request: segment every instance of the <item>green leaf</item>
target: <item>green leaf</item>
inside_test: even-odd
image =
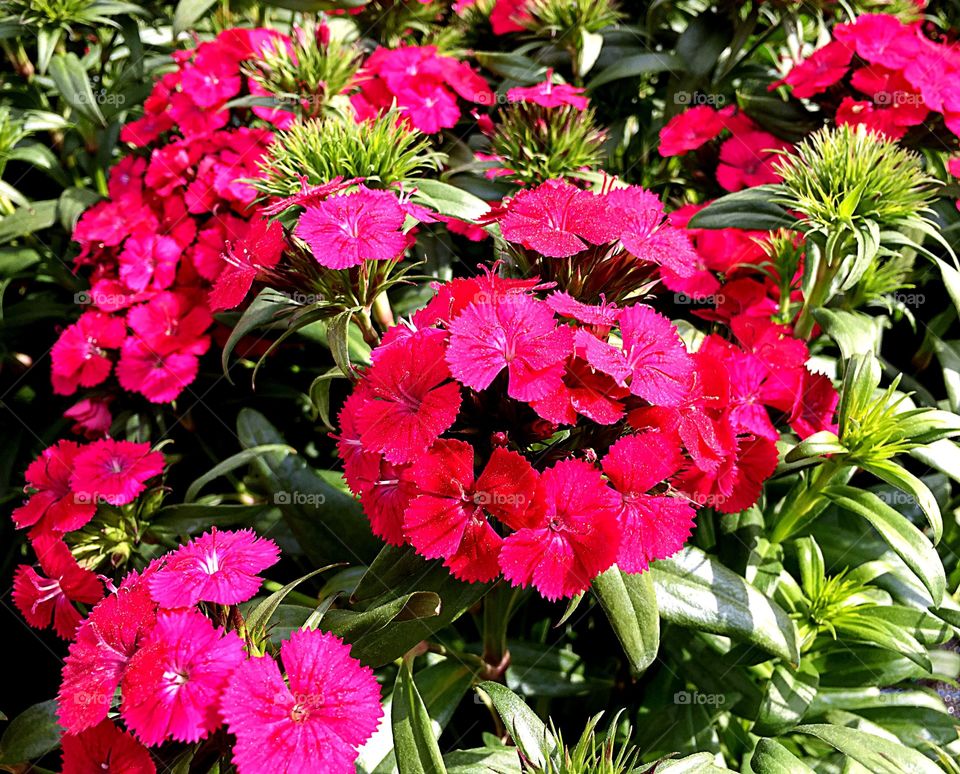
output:
[[[63,730],[57,720],[57,700],[49,700],[32,706],[11,721],[0,738],[0,764],[19,764],[39,758],[57,747]]]
[[[248,631],[267,630],[270,624],[270,620],[288,594],[303,582],[329,569],[334,565],[317,569],[287,584],[264,599],[245,617],[245,623]]]
[[[777,185],[764,185],[750,188],[720,197],[692,217],[688,224],[689,228],[715,229],[732,228],[763,231],[796,227],[797,220],[782,207],[773,201],[778,189]]]
[[[788,665],[778,664],[766,684],[762,701],[752,733],[764,736],[775,736],[785,733],[801,721],[817,692],[819,684],[819,672],[808,662],[803,662],[797,670]]]
[[[922,753],[880,736],[844,726],[829,724],[811,724],[798,726],[794,732],[810,735],[817,738],[858,762],[876,774],[940,774],[941,769]]]
[[[473,54],[481,66],[497,75],[516,82],[520,85],[531,85],[543,81],[547,71],[547,66],[517,52],[477,52]]]
[[[924,482],[899,465],[889,460],[880,460],[873,462],[864,461],[859,463],[860,467],[876,476],[888,484],[910,495],[914,498],[926,517],[933,531],[933,542],[936,546],[942,537],[943,527],[941,512],[936,499],[931,491]]]
[[[675,54],[648,52],[625,57],[598,73],[587,85],[587,90],[591,91],[601,86],[620,79],[633,78],[646,74],[668,71],[676,73],[683,71],[683,63]]]
[[[874,493],[848,486],[833,485],[823,491],[824,496],[842,508],[867,520],[917,576],[930,593],[935,605],[939,605],[943,598],[946,582],[943,565],[934,547],[922,532]]]
[[[392,722],[395,753],[399,774],[445,774],[446,770],[437,741],[434,735],[430,717],[414,682],[409,661],[405,659],[397,674],[392,703]]]
[[[39,263],[40,259],[40,255],[37,251],[30,248],[10,247],[0,248],[0,277],[11,277]]]
[[[695,14],[677,41],[676,50],[678,56],[691,74],[702,77],[707,76],[714,68],[720,56],[729,45],[732,34],[731,26],[727,16],[708,11]]]
[[[373,634],[383,638],[386,634],[384,630],[392,623],[418,620],[439,615],[441,608],[440,596],[434,592],[418,591],[395,597],[387,602],[364,611],[346,610],[331,610],[321,622],[321,628],[330,631],[349,643],[357,643],[363,638]],[[354,656],[360,658],[356,652],[360,648],[354,648]]]
[[[72,53],[55,55],[50,64],[49,72],[60,94],[69,105],[79,114],[104,127],[106,122],[90,85],[86,71],[77,56]]]
[[[284,311],[289,309],[289,301],[270,288],[264,288],[244,311],[238,322],[234,326],[223,349],[221,356],[221,363],[225,377],[233,384],[229,371],[229,358],[237,344],[242,338],[258,328],[277,321],[279,315]]]
[[[434,209],[442,215],[459,218],[468,221],[472,221],[478,219],[489,211],[489,205],[480,198],[457,187],[440,181],[427,179],[417,179],[416,184],[416,190],[411,198]]]
[[[512,747],[490,748],[485,747],[462,750],[457,750],[444,756],[444,760],[448,774],[523,774],[519,757],[516,748]]]
[[[579,50],[577,54],[577,71],[581,77],[587,74],[593,67],[599,57],[604,44],[604,39],[602,35],[598,33],[592,33],[585,29],[581,29],[580,34],[580,43]]]
[[[885,318],[872,316],[859,312],[819,308],[813,310],[814,318],[828,336],[835,341],[840,349],[843,360],[858,354],[872,353],[878,354]]]
[[[173,27],[173,37],[177,38],[180,33],[193,27],[195,23],[199,20],[217,0],[180,0],[177,5],[174,13],[172,25]]]
[[[785,461],[789,463],[798,462],[802,460],[833,454],[840,454],[848,451],[839,441],[836,435],[829,431],[819,431],[807,437],[790,450],[785,457]]]
[[[63,191],[58,201],[58,215],[61,224],[66,231],[72,231],[83,212],[102,198],[93,190],[71,187]]]
[[[308,465],[301,455],[291,455],[281,452],[269,452],[254,458],[253,466],[274,504],[278,506],[304,552],[317,565],[326,565],[346,560],[366,565],[376,554],[380,543],[371,533],[369,523],[357,500],[334,487]],[[263,415],[250,409],[243,409],[238,416],[238,435],[245,448],[269,445],[285,445],[284,439]]]
[[[776,740],[764,738],[759,741],[750,760],[750,768],[756,774],[813,774],[813,770],[794,755]]]
[[[23,207],[19,208],[9,215],[0,218],[0,244],[8,242],[12,240],[53,226],[56,221],[58,206],[57,200],[34,201],[29,207]]]
[[[240,467],[248,465],[261,455],[270,452],[282,452],[288,454],[297,454],[295,449],[285,444],[267,444],[260,446],[252,447],[235,454],[218,464],[192,482],[185,492],[184,503],[193,503],[199,493],[206,484]]]
[[[501,684],[485,680],[476,687],[489,697],[514,742],[526,760],[534,766],[544,769],[548,760],[555,760],[558,752],[555,740],[539,717],[532,711],[520,697]]]
[[[786,659],[792,663],[800,662],[795,624],[783,609],[717,560],[695,547],[688,546],[669,559],[654,562],[651,569],[661,616],[667,620],[693,629],[725,635],[756,644],[768,652]]]
[[[651,573],[625,574],[615,565],[593,580],[592,587],[606,615],[626,654],[633,674],[640,675],[655,661],[658,652],[660,632],[656,593]]]

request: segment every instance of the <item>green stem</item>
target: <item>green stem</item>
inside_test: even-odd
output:
[[[485,679],[502,680],[510,661],[510,655],[507,643],[507,629],[516,597],[515,590],[503,583],[499,583],[489,593],[483,601],[482,621],[483,635],[483,650],[482,659],[486,666]]]
[[[293,590],[288,593],[286,599],[287,601],[294,602],[310,607],[317,607],[318,601],[316,598]],[[263,585],[265,590],[272,593],[279,591],[283,588],[283,584],[270,580],[266,580]]]
[[[831,459],[826,459],[813,474],[805,490],[797,496],[780,516],[770,536],[771,543],[781,543],[792,535],[804,518],[817,504],[820,500],[822,491],[834,481],[841,469],[841,464]]]

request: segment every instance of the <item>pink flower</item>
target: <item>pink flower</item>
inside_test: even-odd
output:
[[[100,438],[108,432],[112,423],[112,418],[109,408],[109,399],[84,398],[65,411],[64,417],[74,420],[74,424],[71,429],[73,433],[83,435],[89,439]]]
[[[366,449],[382,453],[390,463],[399,464],[415,461],[456,419],[461,403],[459,385],[450,381],[450,373],[445,360],[446,333],[437,329],[424,329],[379,350],[372,367],[365,372],[363,383],[369,387],[368,399],[358,412],[357,421],[361,442]]]
[[[78,734],[65,734],[61,740],[63,756],[62,774],[90,774],[94,772],[105,774],[156,774],[156,768],[148,750],[133,737],[116,726],[112,721],[105,719],[96,725]]]
[[[508,203],[505,216],[499,221],[504,238],[549,257],[567,257],[586,249],[587,243],[602,244],[617,238],[616,224],[611,222],[604,198],[578,188],[562,180],[549,180],[536,188],[523,190]]]
[[[76,456],[73,473],[70,480],[71,486],[75,492],[87,494],[92,502],[102,500],[116,506],[126,505],[134,500],[146,487],[146,481],[163,473],[164,459],[162,452],[150,450],[150,444],[102,439],[87,446]]]
[[[518,454],[502,448],[495,449],[479,478],[474,479],[474,450],[469,444],[455,440],[439,440],[411,469],[409,474],[416,492],[404,514],[404,530],[417,551],[426,558],[442,558],[455,577],[468,582],[487,582],[499,575],[498,555],[503,541],[486,519],[487,512],[507,524],[519,524],[526,509],[532,501],[538,477],[530,464]]]
[[[386,191],[375,191],[360,185],[355,193],[335,195],[308,207],[301,216],[294,234],[306,241],[318,263],[328,268],[341,269],[359,265],[368,260],[391,260],[399,258],[410,243],[409,237],[401,231],[405,218],[405,213],[394,195]]]
[[[64,664],[58,699],[58,719],[68,733],[77,734],[97,724],[105,718],[128,663],[155,622],[156,606],[150,597],[145,580],[149,573],[149,568],[142,576],[132,572],[123,582],[117,591],[98,603],[79,627]]]
[[[72,531],[82,527],[92,519],[96,511],[96,503],[75,496],[69,483],[75,466],[75,460],[83,447],[71,441],[61,440],[55,445],[47,448],[26,468],[25,477],[29,488],[35,490],[25,504],[13,511],[12,518],[17,528],[36,526],[37,533],[50,531],[61,533]]]
[[[286,246],[282,226],[278,221],[271,222],[262,217],[251,221],[245,235],[235,244],[229,246],[223,257],[226,264],[217,278],[216,283],[210,294],[210,305],[213,310],[234,308],[242,303],[259,274],[276,266]]]
[[[727,191],[735,192],[745,188],[778,182],[780,178],[774,169],[774,165],[781,155],[780,151],[789,149],[790,145],[764,131],[751,131],[735,135],[723,143],[720,150],[719,163],[716,174],[718,183]]]
[[[72,639],[81,620],[81,615],[72,602],[91,604],[98,602],[103,596],[103,585],[94,573],[79,566],[66,544],[59,538],[44,538],[33,541],[43,575],[38,574],[33,568],[25,565],[18,567],[14,577],[13,598],[16,605],[31,626],[41,629],[48,627],[52,621],[54,630],[63,639]]]
[[[143,291],[149,286],[158,289],[168,288],[173,283],[182,250],[175,240],[168,236],[148,234],[131,236],[126,242],[119,258],[119,277],[132,291]]]
[[[568,326],[557,326],[552,312],[546,304],[526,295],[514,294],[485,303],[472,303],[450,323],[450,342],[446,355],[452,375],[464,385],[476,390],[486,389],[501,371],[506,369],[508,373],[507,395],[517,400],[528,401],[544,397],[550,390],[559,388],[563,373],[563,363],[572,352],[573,332]]]
[[[122,684],[122,716],[127,725],[145,745],[154,746],[168,739],[191,743],[203,738],[220,725],[219,700],[233,671],[244,661],[243,643],[235,632],[224,633],[197,611],[186,610],[160,613],[152,630],[139,644],[124,673]]]
[[[534,585],[547,600],[571,597],[585,590],[595,576],[609,568],[616,561],[620,539],[618,527],[619,498],[606,484],[594,466],[582,460],[565,460],[542,472],[534,504],[528,512],[528,523],[505,539],[500,555],[500,563],[505,577],[515,586]]]
[[[490,21],[493,33],[498,36],[514,32],[521,32],[525,30],[524,24],[529,18],[527,7],[528,0],[496,0],[493,10],[490,15]]]
[[[253,530],[219,531],[215,528],[166,556],[162,566],[150,577],[149,586],[154,600],[163,607],[171,608],[192,606],[200,601],[229,605],[245,602],[256,594],[263,580],[257,574],[278,561],[279,549],[273,541],[257,537]]]
[[[553,83],[553,70],[548,70],[544,81],[533,86],[527,87],[515,87],[508,90],[507,97],[510,102],[527,102],[550,108],[569,105],[583,111],[590,105],[584,88],[562,83]]]
[[[131,335],[124,343],[117,367],[117,377],[120,384],[125,390],[142,394],[153,403],[169,403],[175,400],[196,377],[199,367],[197,356],[180,350],[177,342],[163,343],[154,348],[141,339]]]
[[[126,327],[122,319],[97,312],[86,312],[72,325],[65,329],[51,350],[53,380],[56,394],[66,395],[74,393],[78,386],[91,387],[103,382],[111,373],[112,361],[106,351],[120,347],[126,335]]]
[[[659,154],[664,157],[676,156],[698,148],[705,143],[717,137],[725,127],[723,116],[711,107],[703,105],[691,108],[671,118],[660,131]]]
[[[816,51],[806,59],[794,65],[783,81],[793,87],[793,95],[798,98],[810,98],[841,80],[848,71],[853,52],[847,45],[838,41],[832,41]]]
[[[620,240],[625,249],[641,260],[666,267],[679,277],[690,277],[695,273],[700,262],[688,236],[685,232],[666,223],[662,204],[656,195],[638,186],[611,190],[607,196],[607,202],[622,225]]]
[[[622,386],[629,380],[630,392],[656,405],[679,405],[689,391],[693,365],[674,325],[666,318],[644,305],[634,305],[622,310],[619,317],[621,331],[622,349],[618,349],[584,330],[578,330],[576,340],[578,347],[583,347],[587,361],[596,369],[611,376]]]
[[[881,14],[862,14],[853,23],[837,25],[834,30],[834,37],[838,41],[854,48],[857,54],[869,63],[897,69],[909,65],[921,50],[921,43],[916,29],[901,22],[895,15]]]
[[[644,572],[651,561],[668,557],[680,550],[692,530],[695,514],[694,510],[687,501],[671,496],[649,494],[650,490],[660,485],[679,470],[683,462],[679,449],[661,433],[649,432],[638,435],[626,436],[615,443],[602,461],[603,470],[622,500],[620,515],[621,543],[616,562],[622,571],[629,573]]]
[[[282,677],[276,661],[268,656],[250,659],[239,666],[223,694],[221,711],[229,730],[236,738],[233,760],[240,774],[258,774],[269,771],[308,771],[320,774],[348,774],[353,771],[358,748],[375,732],[382,714],[379,687],[371,670],[349,656],[349,647],[332,634],[308,630],[293,632],[288,640],[282,643],[280,657],[286,670],[287,682]]]

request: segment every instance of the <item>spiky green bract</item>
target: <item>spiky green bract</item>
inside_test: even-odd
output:
[[[592,109],[579,110],[571,106],[547,108],[531,103],[516,103],[508,106],[501,112],[501,120],[491,140],[494,153],[500,157],[504,166],[512,170],[514,178],[526,185],[535,185],[549,179],[575,176],[580,170],[596,166],[602,157],[602,145],[606,134],[597,127]]]
[[[621,14],[614,3],[609,0],[530,0],[524,11],[529,15],[528,28],[537,34],[554,38],[563,36],[574,30],[595,33],[619,21]]]
[[[346,96],[342,96],[360,67],[363,52],[351,41],[332,36],[328,28],[309,24],[295,30],[289,47],[284,40],[276,39],[264,44],[260,57],[244,66],[244,72],[267,91],[283,106],[291,108],[306,117],[319,117],[339,108],[349,107]]]
[[[143,12],[136,4],[114,0],[10,0],[3,4],[2,20],[12,22],[29,29],[50,31],[58,29],[68,31],[72,26],[81,25],[91,27],[101,25],[117,28],[120,26],[116,17]]]
[[[556,739],[556,749],[559,753],[554,757],[547,757],[542,767],[527,763],[524,770],[530,774],[626,774],[633,771],[638,764],[640,753],[639,748],[626,744],[617,744],[617,729],[620,712],[616,715],[606,731],[600,732],[597,727],[604,713],[599,713],[590,719],[576,744],[571,748],[564,744],[562,735],[551,721],[548,733]],[[623,738],[629,739],[632,731],[628,723],[622,734]]]
[[[397,121],[397,114],[391,111],[377,119],[358,123],[350,117],[329,117],[296,124],[290,130],[278,133],[269,153],[261,163],[263,178],[251,182],[261,193],[284,198],[300,191],[300,176],[306,176],[308,185],[317,185],[327,182],[338,176],[349,178],[358,177],[385,185],[413,180],[440,168],[443,155],[431,149],[427,137]]]

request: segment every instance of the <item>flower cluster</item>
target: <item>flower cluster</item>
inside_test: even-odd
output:
[[[225,272],[226,266],[239,265],[249,273],[278,260],[282,242],[263,250],[252,204],[257,192],[242,180],[257,175],[257,165],[273,136],[267,128],[226,128],[229,111],[223,106],[243,88],[239,65],[268,35],[262,31],[230,30],[194,50],[176,55],[178,69],[159,80],[145,106],[146,116],[123,128],[123,137],[137,146],[151,145],[149,157],[127,156],[110,171],[109,198],[86,211],[75,228],[74,238],[82,247],[76,265],[91,268],[91,289],[76,296],[88,309],[63,331],[52,352],[52,376],[55,392],[65,395],[102,385],[113,371],[121,388],[155,403],[171,403],[197,377],[199,356],[208,351],[213,320],[208,292],[224,272],[226,285],[236,272]],[[93,433],[109,428],[109,414],[104,397],[86,399],[73,411],[82,430]]]
[[[29,497],[23,505],[13,511],[12,518],[17,528],[30,530],[28,535],[38,559],[39,573],[32,566],[20,565],[15,572],[13,600],[29,624],[37,628],[52,626],[60,637],[72,640],[82,616],[74,603],[89,604],[98,602],[103,596],[103,584],[97,575],[77,562],[64,539],[66,535],[82,528],[92,520],[101,504],[119,507],[132,503],[147,487],[147,482],[163,473],[164,459],[160,452],[151,451],[149,444],[103,439],[83,446],[65,439],[43,451],[25,472]]]
[[[448,56],[440,55],[435,46],[405,45],[395,49],[377,48],[365,62],[356,79],[359,90],[351,98],[358,120],[374,117],[396,105],[405,119],[415,128],[427,134],[433,134],[456,125],[462,114],[457,98],[473,103],[488,105],[493,104],[493,94],[485,80],[466,63]]]
[[[57,715],[66,732],[63,741],[65,771],[109,770],[155,772],[148,749],[172,740],[191,744],[205,738],[225,724],[236,739],[232,758],[240,774],[273,770],[352,771],[357,749],[374,731],[380,719],[379,689],[371,671],[349,656],[349,648],[335,636],[317,631],[297,631],[279,647],[286,681],[273,657],[260,651],[242,625],[229,630],[211,620],[198,608],[211,612],[249,600],[261,588],[260,572],[277,562],[278,546],[248,530],[222,533],[214,529],[151,564],[142,573],[130,573],[116,589],[94,607],[78,629],[63,668]],[[126,732],[107,717],[119,688],[119,710]]]
[[[931,123],[930,113],[941,115],[944,127],[955,135],[960,136],[960,90],[955,84],[960,71],[960,53],[954,45],[930,40],[924,35],[921,23],[906,23],[895,16],[884,14],[866,14],[849,23],[837,25],[833,30],[833,39],[806,59],[794,65],[782,82],[790,86],[795,97],[823,101],[831,110],[837,124],[864,125],[893,139],[903,138],[912,128]]]
[[[672,118],[660,131],[659,153],[665,157],[678,156],[697,149],[725,133],[730,133],[719,146],[716,174],[717,183],[725,190],[731,192],[778,181],[775,165],[778,155],[790,149],[790,144],[763,130],[746,115],[732,107],[717,110],[706,104],[688,109]]]

